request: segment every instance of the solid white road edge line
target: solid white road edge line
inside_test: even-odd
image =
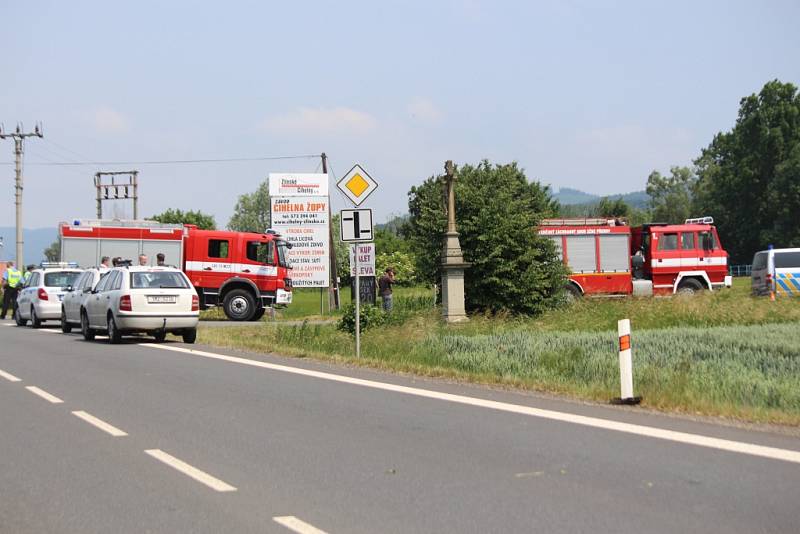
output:
[[[2,370],[0,370],[0,377],[1,377],[11,382],[19,382],[22,380],[21,379],[13,375]]]
[[[219,492],[229,492],[236,491],[237,488],[226,483],[178,459],[159,449],[144,450],[145,453],[184,474],[209,487]]]
[[[127,436],[127,433],[91,415],[84,411],[75,411],[70,412],[77,417],[115,437],[120,437]]]
[[[26,389],[40,397],[54,404],[63,403],[63,400],[35,386],[26,386]]]
[[[294,516],[281,516],[272,518],[277,523],[291,530],[300,534],[326,534],[325,532],[301,520]]]
[[[519,405],[392,384],[252,360],[209,352],[157,344],[142,343],[141,346],[177,352],[277,371],[405,394],[514,413],[602,429],[609,430],[714,449],[800,464],[800,451],[777,448],[646,426]]]

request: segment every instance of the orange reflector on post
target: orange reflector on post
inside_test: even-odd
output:
[[[623,351],[631,349],[630,335],[628,334],[629,335],[624,335],[619,337],[619,343],[620,349],[618,350]]]

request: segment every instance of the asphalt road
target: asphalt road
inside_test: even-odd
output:
[[[638,532],[800,532],[800,439],[783,434],[751,431],[603,406],[593,406],[539,397],[337,367],[307,361],[246,355],[200,347],[210,353],[189,353],[177,342],[157,346],[133,341],[113,348],[102,341],[86,343],[79,336],[0,325],[0,532],[166,532]]]

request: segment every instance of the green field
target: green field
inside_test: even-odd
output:
[[[421,296],[432,294],[425,289],[396,291],[396,314],[408,319],[365,332],[362,339],[362,359],[354,361],[352,336],[336,330],[335,325],[283,325],[201,330],[200,341],[211,345],[340,361],[391,370],[552,392],[603,402],[619,395],[619,381],[616,328],[618,319],[631,318],[632,328],[635,394],[644,396],[644,405],[664,410],[732,417],[745,420],[800,425],[800,299],[772,301],[749,296],[748,279],[737,279],[734,288],[690,297],[656,298],[586,299],[535,319],[500,316],[476,316],[467,324],[455,327],[442,324],[437,310],[420,306]]]

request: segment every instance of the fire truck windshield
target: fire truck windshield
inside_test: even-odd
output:
[[[278,260],[280,266],[291,269],[292,266],[287,254],[287,249],[292,247],[287,241],[281,240],[277,242]]]

